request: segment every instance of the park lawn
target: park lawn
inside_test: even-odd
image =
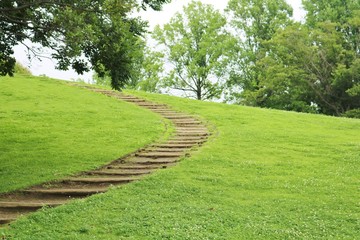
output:
[[[155,114],[122,101],[118,101],[91,91],[70,86],[61,81],[57,81],[44,77],[20,76],[14,77],[0,77],[0,192],[7,192],[46,181],[60,178],[81,171],[93,169],[131,152],[142,146],[154,141],[163,134],[164,127],[160,118]]]
[[[142,96],[155,101],[168,104],[175,109],[196,115],[208,123],[211,128],[216,127],[211,140],[189,158],[185,159],[176,167],[159,171],[142,181],[115,188],[108,192],[53,209],[46,209],[14,222],[9,228],[1,230],[3,235],[17,239],[356,239],[360,230],[359,179],[360,159],[360,121],[358,120],[236,106],[183,99],[162,95],[130,92],[135,95]]]

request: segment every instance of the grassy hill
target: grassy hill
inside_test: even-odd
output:
[[[0,230],[4,235],[19,239],[353,239],[357,238],[360,228],[359,182],[360,150],[360,120],[304,114],[195,101],[166,96],[132,92],[132,94],[144,97],[157,102],[165,103],[178,110],[196,115],[217,128],[210,141],[190,158],[184,160],[176,167],[158,172],[139,182],[113,189],[108,192],[53,209],[46,209],[19,220],[8,229]],[[50,83],[33,78],[34,84],[48,92],[48,84],[54,88],[54,96],[66,90],[72,96],[84,95],[95,100],[91,105],[98,101],[105,101],[109,104],[125,106],[130,115],[119,122],[107,117],[120,117],[115,114],[110,114],[103,120],[111,125],[116,123],[125,126],[134,127],[134,117],[147,112],[123,103],[79,89],[66,86],[58,82]],[[151,132],[157,117],[150,115],[137,120],[143,123],[138,135],[138,140],[149,135],[148,130],[155,137],[161,130],[161,126]],[[93,134],[84,122],[83,116],[79,116],[76,135]],[[129,137],[119,132],[117,143]],[[18,140],[28,141],[26,136],[19,134]],[[75,103],[81,105],[84,99],[79,97]],[[20,147],[16,156],[23,156]],[[71,106],[75,112],[81,106]],[[7,115],[0,121],[10,121]],[[68,162],[67,167],[73,166],[73,162]],[[103,155],[109,150],[102,148]],[[60,134],[61,128],[55,130]],[[87,122],[95,122],[87,118]]]
[[[68,86],[62,82],[44,78],[39,78],[28,76],[13,77],[0,77],[0,192],[5,192],[65,176],[77,172],[98,167],[155,140],[162,134],[164,127],[159,117],[152,113],[123,102],[115,101],[107,97],[86,90]]]

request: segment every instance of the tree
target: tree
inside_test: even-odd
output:
[[[231,36],[225,29],[226,21],[225,17],[211,6],[200,2],[193,1],[184,9],[182,14],[178,13],[162,28],[157,26],[154,31],[153,37],[159,44],[164,55],[164,62],[172,65],[165,65],[165,69],[169,69],[169,73],[164,81],[165,85],[184,92],[199,100],[203,100],[216,98],[220,96],[222,92],[222,88],[221,79],[225,77],[225,69],[228,64],[228,52],[235,43],[234,39]]]
[[[230,87],[239,86],[241,91],[245,94],[240,94],[240,99],[237,100],[250,105],[252,104],[243,96],[245,96],[247,92],[257,90],[259,86],[259,75],[262,70],[257,68],[257,62],[267,55],[267,50],[264,46],[264,42],[271,39],[278,29],[284,28],[291,23],[290,18],[292,14],[292,10],[291,6],[287,4],[285,0],[230,0],[226,10],[232,17],[231,25],[237,32],[239,54],[234,56],[233,60],[236,64],[238,69],[237,71],[233,70],[233,74],[229,83]]]
[[[42,0],[2,0],[0,4],[0,75],[13,74],[15,60],[12,56],[13,52],[13,46],[20,43],[26,45],[27,40],[53,50],[52,57],[58,60],[58,68],[64,70],[72,67],[80,74],[92,68],[101,76],[109,72],[113,89],[121,89],[131,77],[133,63],[138,55],[138,40],[148,24],[140,19],[130,16],[132,11],[142,6],[144,9],[148,6],[156,10],[160,9],[161,5],[170,0],[143,0],[140,6],[136,0],[85,0],[81,1],[59,0],[46,1]],[[40,54],[34,48],[28,47],[29,51],[36,56]],[[89,61],[91,67],[87,66]]]
[[[352,115],[360,108],[359,80],[360,60],[360,13],[359,8],[360,2],[349,0],[344,1],[332,0],[304,0],[305,8],[308,12],[306,24],[295,23],[289,19],[291,11],[284,1],[269,0],[265,1],[257,0],[248,1],[240,0],[230,0],[228,10],[233,13],[234,19],[232,23],[240,32],[239,36],[242,50],[240,51],[238,75],[232,77],[233,84],[241,86],[240,102],[248,105],[306,112],[316,112],[331,115],[340,116],[350,110]]]
[[[162,76],[165,69],[164,68],[164,64],[162,60],[164,56],[164,54],[160,52],[152,51],[151,50],[147,48],[145,52],[144,58],[139,73],[140,74],[138,83],[136,87],[141,90],[149,92],[160,92],[160,88],[162,87]]]
[[[271,51],[268,56],[258,63],[263,70],[260,79],[260,88],[252,93],[252,97],[258,106],[306,112],[312,112],[316,111],[324,114],[340,116],[347,111],[360,107],[360,95],[357,94],[356,89],[360,82],[360,61],[356,57],[356,53],[344,48],[342,34],[337,31],[336,24],[328,22],[318,24],[316,30],[300,24],[296,24],[278,32],[272,39],[265,43]]]
[[[305,10],[307,11],[306,20],[306,25],[312,28],[317,28],[318,23],[325,22],[329,22],[336,23],[336,27],[337,31],[341,33],[345,41],[343,42],[345,48],[356,52],[360,57],[360,31],[358,22],[360,18],[360,1],[356,0],[304,0],[303,2]]]
[[[306,20],[306,24],[311,27],[316,27],[317,23],[329,21],[334,23],[338,23],[340,25],[347,23],[349,19],[353,17],[353,12],[360,9],[360,2],[357,0],[303,0],[304,9],[307,11]]]

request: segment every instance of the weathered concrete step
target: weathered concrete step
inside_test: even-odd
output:
[[[202,122],[193,118],[190,119],[174,119],[173,122],[176,123],[195,123],[199,124]]]
[[[130,103],[136,103],[137,104],[141,103],[145,103],[145,100],[137,99],[121,99],[123,100]]]
[[[173,140],[166,142],[169,144],[191,144],[195,146],[196,145],[198,145],[204,142],[205,142],[205,138],[204,140]]]
[[[178,126],[181,127],[190,126],[192,127],[201,125],[201,123],[199,122],[174,122],[175,126],[178,127]]]
[[[191,120],[194,118],[190,116],[180,115],[169,115],[163,114],[162,116],[165,118],[173,120],[185,120],[183,119]]]
[[[126,99],[140,99],[137,97],[128,95],[118,94],[119,97]]]
[[[23,201],[19,201],[15,202],[15,201],[13,202],[0,202],[0,209],[27,209],[31,210],[31,209],[35,210],[41,208],[45,206],[54,207],[64,204],[67,201],[49,202],[41,202]]]
[[[138,180],[141,178],[129,177],[103,177],[93,178],[79,177],[77,178],[71,178],[64,180],[64,182],[68,182],[87,183],[92,183],[96,184],[103,183],[127,183]]]
[[[184,155],[184,153],[182,152],[173,152],[169,153],[159,152],[139,152],[141,153],[136,153],[135,156],[140,157],[158,158],[178,157],[180,157]]]
[[[187,149],[193,147],[193,144],[168,144],[164,143],[166,144],[160,144],[154,145],[151,147],[164,148],[172,148],[176,149],[179,148],[183,148]]]
[[[199,132],[193,131],[176,131],[176,135],[179,136],[207,136],[208,134],[208,132],[204,132],[198,131]]]
[[[152,111],[156,112],[160,114],[179,114],[179,112],[177,112],[174,110],[172,110],[167,107],[168,108],[158,109],[153,109]]]
[[[208,129],[202,125],[197,125],[195,126],[178,126],[174,128],[178,131],[197,131],[208,132]]]
[[[205,126],[201,124],[196,124],[198,125],[182,126],[176,126],[175,129],[184,130],[193,131],[191,130],[196,131],[205,131],[205,132],[209,131]]]
[[[141,163],[137,164],[134,162],[133,164],[129,165],[120,165],[112,166],[108,169],[114,169],[131,170],[154,170],[162,168],[165,168],[173,166],[173,164],[168,163],[170,162],[166,162],[163,164],[158,164],[144,165]]]
[[[193,140],[191,141],[204,141],[206,140],[208,136],[175,136],[168,140],[171,141],[182,141],[184,140],[189,141]]]
[[[125,176],[134,176],[141,175],[150,174],[152,171],[148,169],[142,170],[123,170],[120,169],[116,170],[104,170],[92,171],[88,173],[91,175],[108,175]]]
[[[167,106],[163,104],[159,104],[146,102],[142,103],[143,102],[140,102],[136,104],[143,107],[150,107],[159,108],[163,108],[167,109]]]
[[[152,149],[150,148],[151,149],[146,149],[146,151],[153,152],[184,152],[190,149],[188,148],[170,148],[164,147],[166,148],[162,147],[156,147]]]
[[[36,194],[53,195],[57,195],[76,196],[87,196],[99,193],[102,193],[107,191],[107,188],[95,188],[91,189],[87,188],[82,189],[70,188],[65,188],[57,189],[59,188],[56,188],[52,189],[35,189],[25,190],[22,192],[27,193]]]
[[[161,167],[164,168],[164,164],[171,164],[175,163],[179,161],[179,158],[161,158],[157,159],[151,158],[138,158],[133,160],[135,163],[149,165],[155,165],[159,164],[163,166]]]
[[[146,102],[144,101],[146,100],[142,99],[135,97],[123,97],[125,96],[118,95],[118,98],[123,100],[126,101],[137,101]]]
[[[3,225],[8,224],[16,220],[18,216],[19,215],[15,215],[17,216],[5,217],[0,216],[0,225]]]
[[[139,164],[133,164],[129,165],[119,164],[121,165],[116,165],[108,166],[107,169],[111,169],[128,170],[151,170],[159,168],[156,166],[146,166]]]

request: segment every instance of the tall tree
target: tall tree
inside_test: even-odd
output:
[[[164,61],[163,63],[162,59],[164,56],[164,54],[160,52],[153,51],[148,48],[146,48],[141,68],[139,70],[139,80],[136,87],[138,89],[149,92],[160,92],[160,88],[162,87],[162,79],[164,70]]]
[[[281,31],[265,44],[269,46],[270,54],[257,64],[263,69],[260,79],[260,88],[252,92],[251,96],[258,106],[306,112],[318,112],[326,114],[339,116],[350,110],[355,109],[360,107],[360,96],[356,90],[360,83],[360,62],[354,51],[348,50],[343,46],[344,40],[341,33],[337,31],[336,24],[329,22],[325,22],[318,25],[316,29],[308,28],[307,26],[296,24]]]
[[[232,15],[231,25],[237,30],[239,54],[233,56],[237,57],[234,60],[238,67],[238,71],[234,71],[230,84],[232,86],[240,86],[240,90],[244,90],[244,93],[258,89],[260,69],[258,69],[256,63],[264,57],[266,56],[267,51],[264,46],[263,42],[271,39],[278,29],[283,28],[291,23],[292,10],[291,6],[287,4],[285,0],[230,0],[226,11]],[[243,93],[241,101],[246,101],[245,95]]]
[[[360,1],[356,0],[303,0],[304,7],[307,12],[306,19],[306,23],[309,27],[313,28],[317,28],[318,23],[326,22],[328,21],[336,24],[336,28],[342,35],[345,40],[343,43],[345,48],[356,52],[360,57],[360,30],[356,22],[360,17]]]
[[[64,70],[71,67],[80,73],[94,69],[101,77],[109,71],[113,88],[118,89],[124,86],[131,76],[133,63],[138,55],[139,49],[137,45],[139,36],[144,32],[147,24],[139,18],[131,17],[131,13],[134,9],[150,7],[156,10],[160,9],[161,5],[170,0],[143,0],[140,4],[135,0],[85,0],[81,1],[59,0],[46,1],[42,0],[2,0],[0,4],[0,75],[12,75],[15,62],[12,49],[14,45],[21,43],[26,45],[26,39],[53,50],[52,57],[58,60],[58,68]],[[38,54],[33,48],[29,47],[30,51],[36,55]],[[92,65],[89,67],[87,61]]]
[[[222,85],[221,81],[225,73],[224,69],[227,67],[229,60],[227,54],[235,42],[229,33],[225,30],[226,21],[225,17],[211,6],[200,2],[193,1],[188,6],[183,8],[183,13],[178,13],[162,28],[157,26],[152,37],[158,42],[164,53],[164,62],[172,65],[166,65],[165,69],[169,69],[169,75],[165,79],[165,85],[184,92],[199,100],[203,100],[216,98],[220,96],[222,92]]]
[[[306,20],[308,26],[314,27],[320,22],[324,22],[329,21],[335,23],[339,23],[339,25],[345,24],[348,20],[353,17],[354,11],[359,10],[360,6],[360,2],[357,0],[303,0],[304,9],[307,11]]]

